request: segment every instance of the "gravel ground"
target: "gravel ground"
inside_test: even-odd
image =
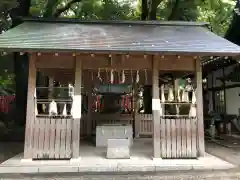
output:
[[[235,170],[223,171],[216,171],[202,172],[198,171],[186,172],[166,172],[151,174],[145,174],[141,173],[137,174],[100,174],[102,175],[96,174],[88,175],[72,173],[64,174],[51,174],[31,175],[25,175],[21,174],[11,175],[1,175],[0,179],[7,180],[15,180],[19,179],[26,180],[191,180],[195,179],[198,180],[202,179],[209,180],[240,180],[240,169],[233,169]]]

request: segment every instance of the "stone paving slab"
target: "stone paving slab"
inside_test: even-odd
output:
[[[153,173],[136,173],[114,174],[97,174],[75,173],[45,174],[47,173],[39,174],[1,174],[1,178],[0,179],[7,180],[13,180],[17,179],[26,180],[77,180],[198,180],[202,179],[209,180],[235,180],[240,179],[240,172],[239,168],[234,170],[222,171],[180,171],[182,172],[176,171],[167,172]]]
[[[69,161],[50,161],[42,163],[41,161],[33,162],[26,162],[13,165],[5,162],[0,167],[0,173],[57,173],[62,172],[66,173],[71,172],[100,172],[104,173],[109,172],[151,172],[166,171],[170,171],[199,170],[203,170],[230,169],[236,167],[231,164],[212,156],[207,156],[209,157],[202,158],[198,160],[157,160],[159,161],[151,160],[148,161],[132,159],[134,160],[110,160],[112,161],[104,160],[96,160],[88,161],[80,160],[73,163]],[[58,162],[58,165],[54,164]]]

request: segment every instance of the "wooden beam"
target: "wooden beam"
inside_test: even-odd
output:
[[[202,67],[200,63],[200,59],[198,57],[196,60],[196,81],[197,87],[196,91],[197,109],[197,118],[198,140],[198,154],[201,158],[202,157],[205,155],[204,133],[204,125],[203,108],[203,97],[202,80]]]
[[[36,61],[36,54],[31,54],[29,57],[29,67],[28,84],[27,103],[27,111],[26,122],[25,135],[24,154],[24,159],[32,159],[33,147],[32,135],[33,129],[33,125],[35,118],[35,103],[34,99],[36,84],[36,69],[35,65]]]
[[[159,61],[157,58],[153,57],[152,62],[153,63],[152,78],[153,85],[152,86],[152,105],[153,123],[153,158],[161,158],[160,151],[160,110],[161,108],[159,96],[159,73],[158,69],[159,65]]]
[[[79,158],[80,154],[80,129],[81,111],[81,107],[82,103],[81,102],[82,98],[81,98],[82,80],[82,60],[77,57],[76,56],[75,65],[75,81],[74,92],[73,103],[72,108],[73,108],[72,112],[73,118],[73,147],[73,158]]]

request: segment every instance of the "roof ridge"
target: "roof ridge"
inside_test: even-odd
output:
[[[184,21],[161,21],[155,20],[149,21],[131,20],[82,20],[70,18],[53,18],[25,17],[20,18],[25,22],[29,22],[56,23],[66,23],[93,24],[104,24],[109,25],[114,24],[137,25],[152,25],[171,26],[205,26],[210,24],[206,22],[202,22]]]

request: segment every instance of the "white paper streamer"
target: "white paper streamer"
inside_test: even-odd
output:
[[[196,104],[196,95],[194,90],[192,93],[192,104]]]
[[[65,103],[64,106],[62,114],[63,116],[67,116],[67,112],[66,105]]]
[[[121,83],[125,83],[125,73],[123,69],[122,71],[122,79]]]
[[[49,115],[57,115],[57,104],[53,99],[49,106]]]
[[[140,81],[139,76],[139,71],[137,69],[136,76],[136,83],[139,83],[139,79]]]
[[[98,73],[98,78],[102,83],[102,80],[100,70],[99,68]]]
[[[170,102],[174,101],[173,89],[171,88],[169,88],[168,97],[168,101]]]
[[[196,107],[195,104],[191,104],[190,110],[189,113],[189,117],[196,117],[197,115],[196,111]]]
[[[181,102],[181,90],[182,89],[178,88],[177,97],[178,102]]]
[[[111,71],[110,74],[111,72],[110,77],[110,81],[112,85],[114,81],[114,73],[112,69]]]
[[[183,91],[182,94],[182,102],[189,102],[188,92],[187,91]]]
[[[164,104],[165,100],[164,87],[164,83],[162,86],[161,84],[161,100]]]

